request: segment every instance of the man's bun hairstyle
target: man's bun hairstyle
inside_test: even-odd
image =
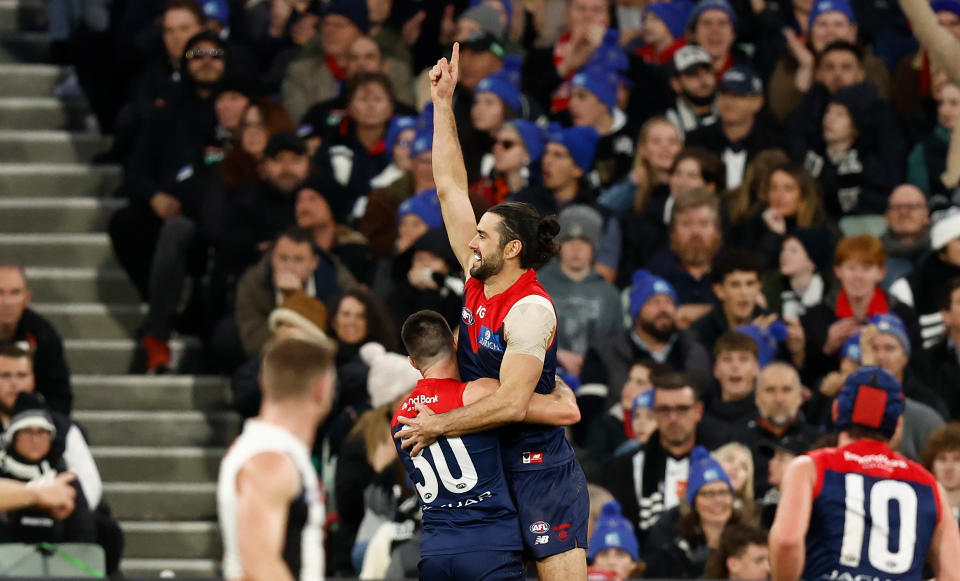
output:
[[[521,268],[527,269],[531,268],[535,269],[543,265],[558,253],[559,247],[555,239],[560,230],[560,226],[555,214],[542,218],[537,210],[531,204],[519,202],[505,202],[494,206],[487,210],[502,217],[500,232],[502,247],[513,240],[519,240],[522,246],[520,254]]]

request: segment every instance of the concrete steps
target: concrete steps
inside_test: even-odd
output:
[[[110,442],[116,443],[121,442],[128,446],[148,447],[187,446],[222,447],[229,445],[240,431],[240,419],[235,413],[223,411],[200,412],[192,411],[113,411],[75,411],[72,417],[84,427],[90,445],[103,445]]]
[[[111,374],[120,375],[128,373],[134,358],[137,345],[133,339],[64,339],[64,346],[68,365],[73,374]],[[170,342],[173,360],[179,362],[179,372],[198,372],[202,367],[201,344],[196,338],[186,337],[181,339],[175,339]]]
[[[220,537],[216,523],[208,521],[189,521],[171,522],[149,521],[121,521],[121,526],[124,530],[126,543],[126,554],[135,555],[139,558],[168,558],[172,555],[185,559],[208,558],[209,555],[219,555],[221,551]]]
[[[141,326],[146,313],[146,305],[136,304],[72,303],[59,304],[33,303],[32,308],[49,320],[64,338],[107,339],[114,339],[130,337],[136,334],[137,329]]]
[[[28,198],[50,196],[99,197],[111,194],[121,185],[122,173],[120,166],[110,165],[95,166],[73,163],[0,163],[0,191],[6,199],[20,197]]]
[[[106,231],[108,222],[113,213],[127,204],[125,199],[100,199],[89,197],[38,197],[36,198],[0,198],[0,232],[11,233],[77,233]]]
[[[4,81],[0,86],[0,97],[48,97],[53,94],[54,90],[66,75],[63,67],[55,65],[39,64],[0,64],[0,76]],[[0,29],[2,29],[5,17],[9,17],[9,11],[3,7],[9,3],[4,0],[0,0]]]
[[[45,5],[41,2],[25,0],[0,0],[0,32],[8,32],[20,30],[37,30],[47,22]]]
[[[86,117],[89,111],[85,103],[65,103],[56,98],[48,97],[1,97],[0,102],[0,126],[9,129],[29,129],[83,131],[86,129]]]
[[[51,60],[50,46],[51,42],[47,34],[35,32],[5,32],[0,37],[0,63],[45,63]]]
[[[139,303],[140,297],[124,272],[116,269],[38,267],[27,267],[26,272],[34,301],[48,303],[76,302],[81,303],[99,302],[106,303]]]
[[[51,234],[26,233],[22,234],[0,234],[0,260],[26,261],[32,266],[57,267],[102,267],[117,268],[108,235],[104,233],[81,233]]]
[[[189,447],[145,447],[113,445],[111,446],[93,446],[92,451],[103,480],[109,482],[174,483],[216,482],[220,460],[226,452],[225,448],[193,446]]]
[[[162,576],[184,578],[205,578],[217,576],[219,569],[219,561],[211,559],[153,559],[129,558],[121,560],[121,568],[129,577],[140,578],[158,577]]]
[[[94,134],[47,130],[1,130],[0,135],[0,158],[6,162],[33,163],[89,163],[96,154],[108,149],[110,143],[109,139]]]
[[[229,381],[218,376],[163,375],[154,376],[132,375],[73,375],[71,379],[74,392],[74,409],[82,410],[116,411],[120,410],[157,411],[176,411],[191,410],[196,411],[226,409],[229,401]]]
[[[197,483],[112,482],[104,484],[104,494],[108,501],[114,516],[118,519],[168,521],[213,520],[217,519],[216,494],[216,483],[212,482]]]

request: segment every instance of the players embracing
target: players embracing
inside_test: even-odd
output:
[[[417,403],[418,416],[397,418],[407,427],[397,434],[414,457],[442,435],[455,437],[499,428],[503,470],[518,512],[525,552],[535,560],[540,580],[586,579],[587,524],[589,509],[586,480],[561,427],[518,423],[525,421],[532,394],[551,394],[555,385],[557,316],[549,296],[537,280],[534,269],[556,254],[554,238],[560,229],[554,217],[542,218],[530,204],[506,203],[489,208],[477,224],[468,196],[467,177],[455,123],[452,100],[458,77],[459,46],[455,43],[451,60],[441,59],[431,71],[431,95],[434,106],[434,176],[450,244],[468,277],[458,339],[459,370],[464,382],[486,377],[499,379],[500,385],[492,394],[472,404],[434,415],[427,404]]]

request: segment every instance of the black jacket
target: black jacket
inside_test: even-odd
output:
[[[767,119],[762,112],[756,118],[749,134],[743,140],[732,144],[724,132],[722,120],[712,125],[699,128],[688,134],[686,140],[686,146],[699,146],[704,147],[723,159],[724,150],[746,151],[747,165],[756,154],[767,149],[782,147],[782,138],[773,122]]]
[[[917,359],[916,369],[925,382],[945,401],[945,408],[939,410],[947,421],[955,421],[960,420],[960,374],[960,354],[956,348],[949,339],[943,339],[932,347],[924,351]]]
[[[273,241],[278,234],[287,228],[294,225],[295,220],[294,209],[295,204],[294,193],[280,191],[267,182],[261,181],[253,187],[241,189],[233,193],[227,204],[224,221],[224,237],[221,241],[224,263],[231,272],[239,274],[259,260],[261,253],[257,246],[261,243]]]
[[[769,443],[780,442],[790,436],[802,436],[810,445],[821,435],[821,429],[817,426],[808,423],[801,410],[790,426],[779,436],[770,430],[767,424],[756,414],[747,424],[747,430],[751,440],[744,443],[753,449],[754,461],[754,475],[755,497],[760,499],[770,486],[768,482],[768,469],[769,463],[773,456],[773,452],[769,447],[761,446],[765,442]]]
[[[65,357],[62,339],[52,325],[44,318],[29,308],[24,311],[11,339],[5,342],[22,346],[32,354],[36,391],[44,396],[47,404],[52,410],[67,415],[71,413],[73,399],[70,381],[70,374]]]

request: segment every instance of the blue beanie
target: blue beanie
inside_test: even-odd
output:
[[[763,368],[774,360],[779,351],[779,343],[787,339],[787,327],[782,321],[776,320],[764,329],[756,325],[743,325],[736,327],[736,331],[746,334],[758,345],[758,352],[757,361],[759,366]]]
[[[429,127],[418,129],[413,143],[411,147],[410,156],[413,157],[432,150],[433,130],[432,126]]]
[[[930,5],[932,10],[934,13],[945,12],[950,12],[960,17],[960,1],[956,0],[934,0]]]
[[[630,67],[628,58],[621,47],[619,40],[620,35],[618,30],[613,27],[607,30],[600,46],[595,49],[591,54],[589,58],[582,68],[585,69],[598,67],[619,72],[627,71]]]
[[[506,28],[509,32],[511,25],[513,15],[512,10],[512,5],[511,0],[495,0],[501,3],[506,13]],[[472,8],[483,3],[487,2],[489,0],[471,0],[468,8]]]
[[[505,125],[514,127],[519,133],[532,162],[535,163],[541,159],[545,148],[545,138],[544,131],[535,123],[527,120],[519,119],[508,121]]]
[[[725,482],[733,494],[733,488],[728,476],[718,461],[711,457],[707,449],[702,446],[695,446],[690,455],[690,470],[686,494],[687,501],[690,506],[694,506],[694,501],[701,488],[710,482],[719,481]]]
[[[645,304],[653,296],[659,294],[664,294],[670,297],[675,304],[679,303],[679,298],[674,288],[667,280],[655,275],[644,269],[640,269],[633,273],[629,295],[629,309],[631,320],[635,320]]]
[[[860,343],[861,334],[858,332],[847,339],[841,348],[840,353],[840,358],[849,358],[859,365],[861,364],[862,354]]]
[[[575,127],[563,129],[558,123],[551,123],[548,129],[548,143],[557,143],[565,147],[577,166],[581,168],[585,173],[590,171],[593,163],[597,143],[600,136],[593,127]]]
[[[430,229],[439,228],[444,227],[438,195],[436,189],[430,189],[421,192],[412,196],[401,203],[397,212],[397,224],[406,215],[413,214],[421,218]]]
[[[891,335],[899,341],[908,358],[911,354],[911,344],[904,322],[895,314],[891,313],[872,315],[869,320],[871,324],[875,325],[879,333]]]
[[[400,134],[407,129],[414,129],[416,126],[416,117],[408,116],[395,115],[390,121],[385,137],[385,144],[387,152],[392,152],[393,149]]]
[[[504,58],[503,63],[503,69],[485,78],[479,82],[475,90],[475,94],[484,93],[491,93],[500,98],[503,103],[518,113],[522,110],[521,94],[519,89],[520,81],[520,73],[522,65],[522,59],[516,55],[511,55]]]
[[[229,6],[226,0],[203,0],[202,5],[203,12],[206,18],[212,20],[219,22],[224,25],[227,25],[229,21]]]
[[[608,109],[612,113],[617,104],[617,95],[619,82],[619,78],[615,71],[608,69],[597,67],[586,68],[575,74],[571,81],[571,87],[581,87],[587,90],[596,96]]]
[[[657,2],[647,6],[646,10],[655,15],[666,25],[675,40],[683,37],[685,29],[691,10],[691,6],[685,2]]]
[[[858,370],[848,376],[834,402],[832,409],[834,424],[837,429],[842,430],[855,425],[879,430],[888,438],[892,437],[898,420],[904,409],[904,398],[900,383],[888,372],[880,368],[868,366]]]
[[[348,19],[364,34],[368,34],[370,27],[369,13],[368,6],[366,1],[349,0],[333,0],[326,9],[325,15],[329,15],[334,14],[342,16]]]
[[[808,29],[812,28],[816,18],[825,13],[832,12],[839,12],[845,15],[852,25],[856,23],[856,18],[853,9],[847,0],[820,0],[812,6],[809,14],[808,25]]]
[[[700,17],[704,13],[711,10],[718,10],[724,12],[730,20],[735,32],[737,31],[738,23],[736,15],[730,3],[726,0],[700,0],[693,8],[687,22],[687,28],[691,30],[695,28]]]
[[[594,531],[589,541],[588,561],[592,562],[598,553],[607,549],[618,549],[626,551],[636,563],[639,559],[639,545],[631,523],[623,516],[621,507],[617,501],[613,500],[603,505],[594,527]]]
[[[654,389],[647,389],[635,397],[631,409],[633,411],[643,408],[644,409],[652,409],[654,405]]]

